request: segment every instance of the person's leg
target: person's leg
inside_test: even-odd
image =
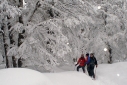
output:
[[[90,68],[89,72],[89,76],[92,77],[92,70]]]
[[[81,66],[78,66],[77,69],[78,72],[80,67],[81,69]]]
[[[91,66],[87,65],[87,70],[89,77],[90,75],[90,67]]]
[[[91,65],[91,75],[94,79],[95,78],[94,69],[94,65]]]
[[[95,80],[95,70],[94,72],[95,68],[95,66],[94,64],[93,71],[93,77]]]
[[[89,76],[92,77],[93,73],[93,68],[91,64],[89,66]]]
[[[82,66],[82,69],[85,74],[85,66]]]

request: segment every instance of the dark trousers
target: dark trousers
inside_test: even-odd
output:
[[[87,65],[87,69],[89,76],[93,77],[94,79],[95,77],[94,70],[94,66],[96,65]]]
[[[78,66],[77,69],[78,72],[80,67],[81,69],[82,67],[82,69],[85,74],[85,66]]]

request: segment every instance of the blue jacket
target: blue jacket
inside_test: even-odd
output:
[[[86,62],[87,65],[90,61],[90,56],[88,56]]]

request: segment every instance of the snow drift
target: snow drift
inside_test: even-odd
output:
[[[48,80],[46,76],[39,72],[33,70],[21,68],[9,68],[11,69],[6,69],[0,70],[0,85],[52,85],[50,81]]]

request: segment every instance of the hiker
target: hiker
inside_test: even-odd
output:
[[[18,60],[18,67],[22,67],[22,61],[21,56]]]
[[[85,63],[87,66],[87,70],[88,74],[89,74],[88,70],[89,71],[88,63],[90,62],[90,58],[89,53],[87,53],[85,59],[86,59],[86,63]]]
[[[98,64],[97,66],[97,62],[96,58],[95,58],[93,53],[90,54],[90,59],[87,65],[87,69],[89,76],[91,76],[94,80],[95,78],[94,67],[96,66],[97,68]]]
[[[86,58],[85,56],[86,63],[84,64],[88,64],[90,60],[90,58],[89,53],[86,53]]]
[[[85,63],[86,61],[84,57],[84,54],[82,54],[77,63],[75,66],[77,66],[78,64],[77,71],[79,71],[79,68],[83,68],[82,69],[85,74]]]

